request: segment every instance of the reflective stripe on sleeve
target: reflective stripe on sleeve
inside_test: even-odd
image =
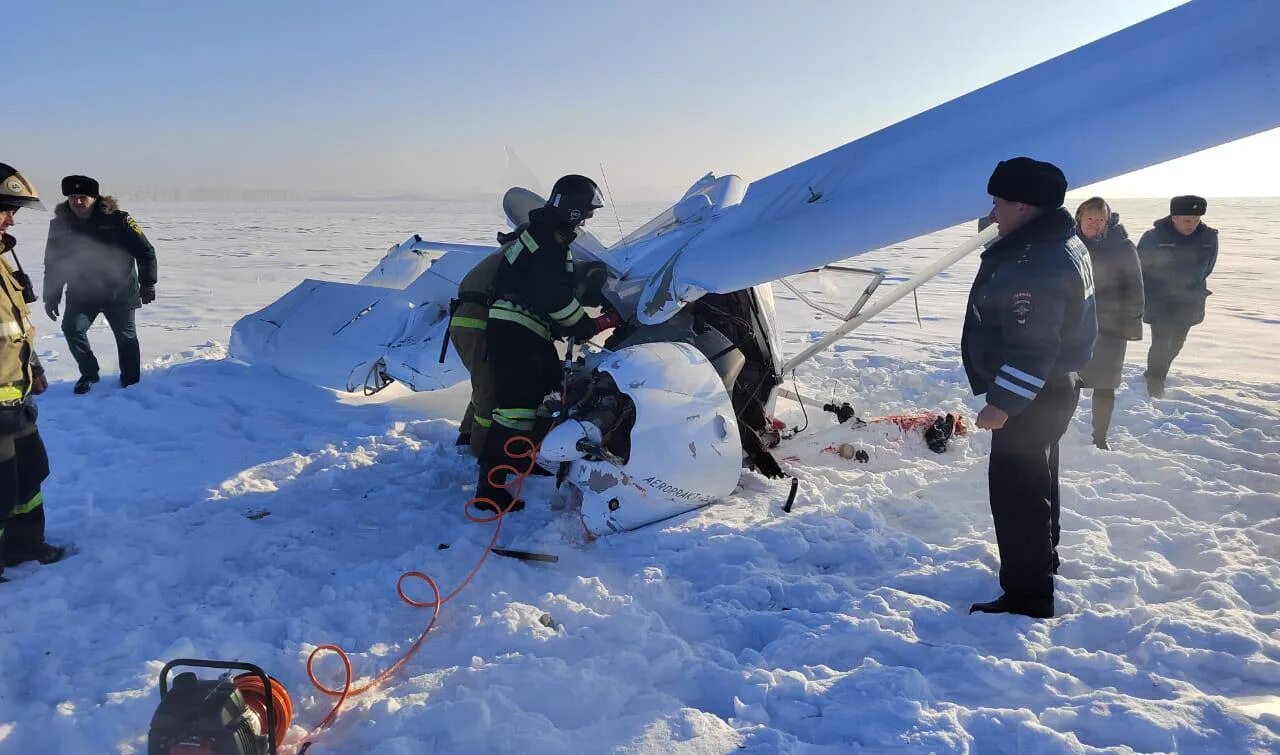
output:
[[[570,300],[570,303],[564,307],[551,313],[550,316],[559,323],[566,326],[570,326],[574,324],[584,316],[584,312],[578,300],[575,298]]]
[[[1006,363],[998,370],[1004,372],[1008,376],[1016,379],[1036,389],[1044,388],[1045,380],[1036,377],[1014,367]]]
[[[997,376],[994,381],[995,385],[999,386],[1017,395],[1030,400],[1034,400],[1037,394],[1030,390],[1005,379],[1003,376]]]

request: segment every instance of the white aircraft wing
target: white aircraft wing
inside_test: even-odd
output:
[[[703,291],[728,292],[756,285],[967,221],[981,215],[989,205],[985,184],[997,161],[1023,154],[1061,166],[1072,186],[1083,186],[1280,126],[1280,3],[1273,0],[1196,0],[750,184],[743,200],[669,254],[638,307],[642,322],[660,322]]]

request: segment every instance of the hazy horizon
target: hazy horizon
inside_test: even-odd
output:
[[[448,202],[472,203],[496,200],[496,196],[482,192],[472,195],[453,196],[429,194],[355,195],[349,196],[291,195],[286,192],[257,194],[250,190],[238,195],[234,189],[197,196],[181,196],[183,190],[168,188],[141,192],[129,190],[109,193],[122,200],[149,203],[223,203],[227,204],[260,202],[281,203],[353,203]],[[1139,200],[1165,200],[1177,195],[1173,194],[1147,195],[1127,195],[1096,191],[1091,187],[1084,187],[1067,193],[1066,205],[1084,200],[1095,195],[1104,195],[1108,199]],[[1211,195],[1207,198],[1218,201],[1251,200],[1280,200],[1280,195]],[[620,205],[655,205],[674,202],[677,197],[626,199],[617,200]],[[50,198],[55,204],[66,200],[59,196]],[[495,201],[495,211],[500,209]]]
[[[575,1],[546,6],[513,1],[475,6],[390,0],[354,7],[338,0],[262,4],[248,0],[209,4],[69,0],[5,8],[12,34],[10,59],[33,62],[0,93],[7,117],[2,160],[15,165],[55,198],[61,176],[78,172],[98,177],[105,192],[130,197],[431,198],[492,196],[503,188],[508,146],[546,183],[567,171],[606,176],[616,201],[672,201],[708,171],[755,180],[1176,6],[1172,0],[1076,0],[1069,9],[996,0],[958,4],[929,0],[901,7],[872,3],[818,2],[799,7],[773,3],[598,5]],[[1076,191],[1119,197],[1155,197],[1189,193],[1220,197],[1280,196],[1280,173],[1256,168],[1280,163],[1280,128]],[[1019,31],[993,40],[993,28]]]

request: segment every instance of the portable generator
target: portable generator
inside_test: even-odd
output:
[[[292,704],[283,686],[254,664],[198,659],[176,659],[164,665],[159,676],[160,702],[152,718],[148,738],[148,755],[276,755],[292,721]],[[227,672],[215,679],[201,679],[192,670],[177,674],[170,688],[169,673],[176,667],[219,669]],[[232,671],[244,672],[233,676]]]

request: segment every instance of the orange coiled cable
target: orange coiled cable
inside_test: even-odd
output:
[[[271,700],[275,718],[275,729],[270,734],[277,748],[281,745],[292,723],[293,711],[291,699],[282,684],[273,677],[268,677],[270,682]],[[241,692],[246,704],[258,717],[264,729],[268,722],[266,693],[261,678],[255,673],[243,673],[233,678],[234,686]]]

